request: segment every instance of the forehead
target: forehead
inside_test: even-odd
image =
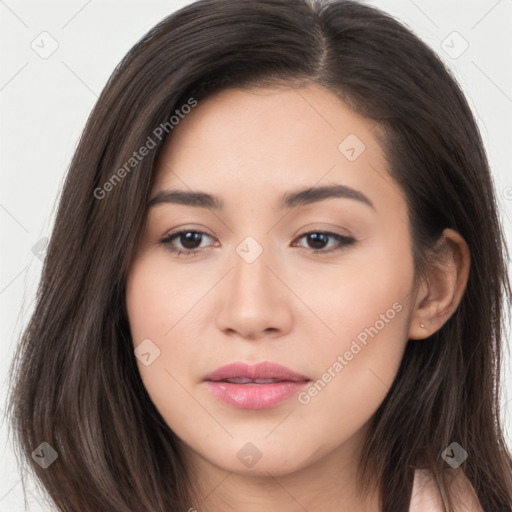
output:
[[[202,101],[174,127],[161,154],[153,192],[176,187],[181,189],[206,190],[221,196],[230,192],[239,197],[257,197],[270,200],[286,191],[337,183],[356,189],[365,189],[377,196],[385,194],[387,163],[383,150],[375,136],[376,122],[364,118],[352,111],[332,92],[316,83],[301,87],[286,86],[245,89],[225,89]]]

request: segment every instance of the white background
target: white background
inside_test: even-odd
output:
[[[152,27],[163,18],[190,1],[147,1],[79,0],[51,2],[0,0],[1,73],[0,78],[0,142],[0,224],[1,248],[0,281],[1,328],[0,349],[0,510],[14,512],[25,510],[20,476],[3,414],[7,387],[7,373],[21,329],[27,321],[34,304],[34,296],[42,265],[31,249],[39,240],[50,235],[58,197],[67,168],[88,115],[113,69],[129,49]],[[443,57],[464,89],[478,121],[493,171],[509,247],[512,241],[511,213],[512,209],[511,135],[512,103],[512,0],[449,1],[405,0],[377,0],[370,3],[398,17]],[[503,401],[509,443],[512,444],[512,381],[510,360],[507,356],[505,394]],[[50,507],[28,488],[29,511],[49,511]],[[44,60],[31,47],[41,43],[41,38],[45,38],[45,48],[58,43],[57,51]],[[465,39],[470,46],[458,57]]]

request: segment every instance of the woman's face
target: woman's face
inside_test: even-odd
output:
[[[414,304],[414,272],[407,207],[399,189],[388,173],[388,164],[374,133],[379,127],[349,110],[335,95],[319,85],[298,88],[291,87],[225,90],[200,103],[178,123],[163,151],[151,198],[143,239],[127,279],[127,307],[139,371],[153,403],[183,443],[188,454],[226,470],[241,473],[284,475],[343,453],[355,457],[368,421],[382,402],[395,377],[409,336],[410,320]]]

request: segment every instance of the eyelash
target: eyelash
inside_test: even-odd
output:
[[[328,254],[340,251],[357,244],[357,240],[351,237],[348,237],[335,233],[323,231],[310,231],[298,236],[297,240],[312,234],[320,234],[337,240],[341,245],[333,249],[309,249],[314,254]],[[175,254],[179,257],[191,257],[201,251],[201,248],[193,249],[187,249],[183,250],[175,247],[170,243],[173,239],[178,238],[183,234],[190,233],[194,233],[207,236],[213,238],[205,232],[196,230],[183,230],[171,234],[161,239],[160,242],[170,252]]]

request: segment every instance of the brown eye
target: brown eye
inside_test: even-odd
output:
[[[306,240],[307,248],[311,249],[313,253],[328,253],[346,248],[353,245],[357,242],[354,238],[345,236],[330,232],[309,232],[298,237],[299,240],[304,238]],[[325,249],[329,246],[330,239],[334,239],[336,243],[335,243],[334,248]]]
[[[200,245],[204,238],[205,237],[212,238],[207,233],[193,230],[183,230],[164,237],[160,242],[162,244],[171,252],[176,253],[179,255],[192,255],[196,253],[200,250]]]

